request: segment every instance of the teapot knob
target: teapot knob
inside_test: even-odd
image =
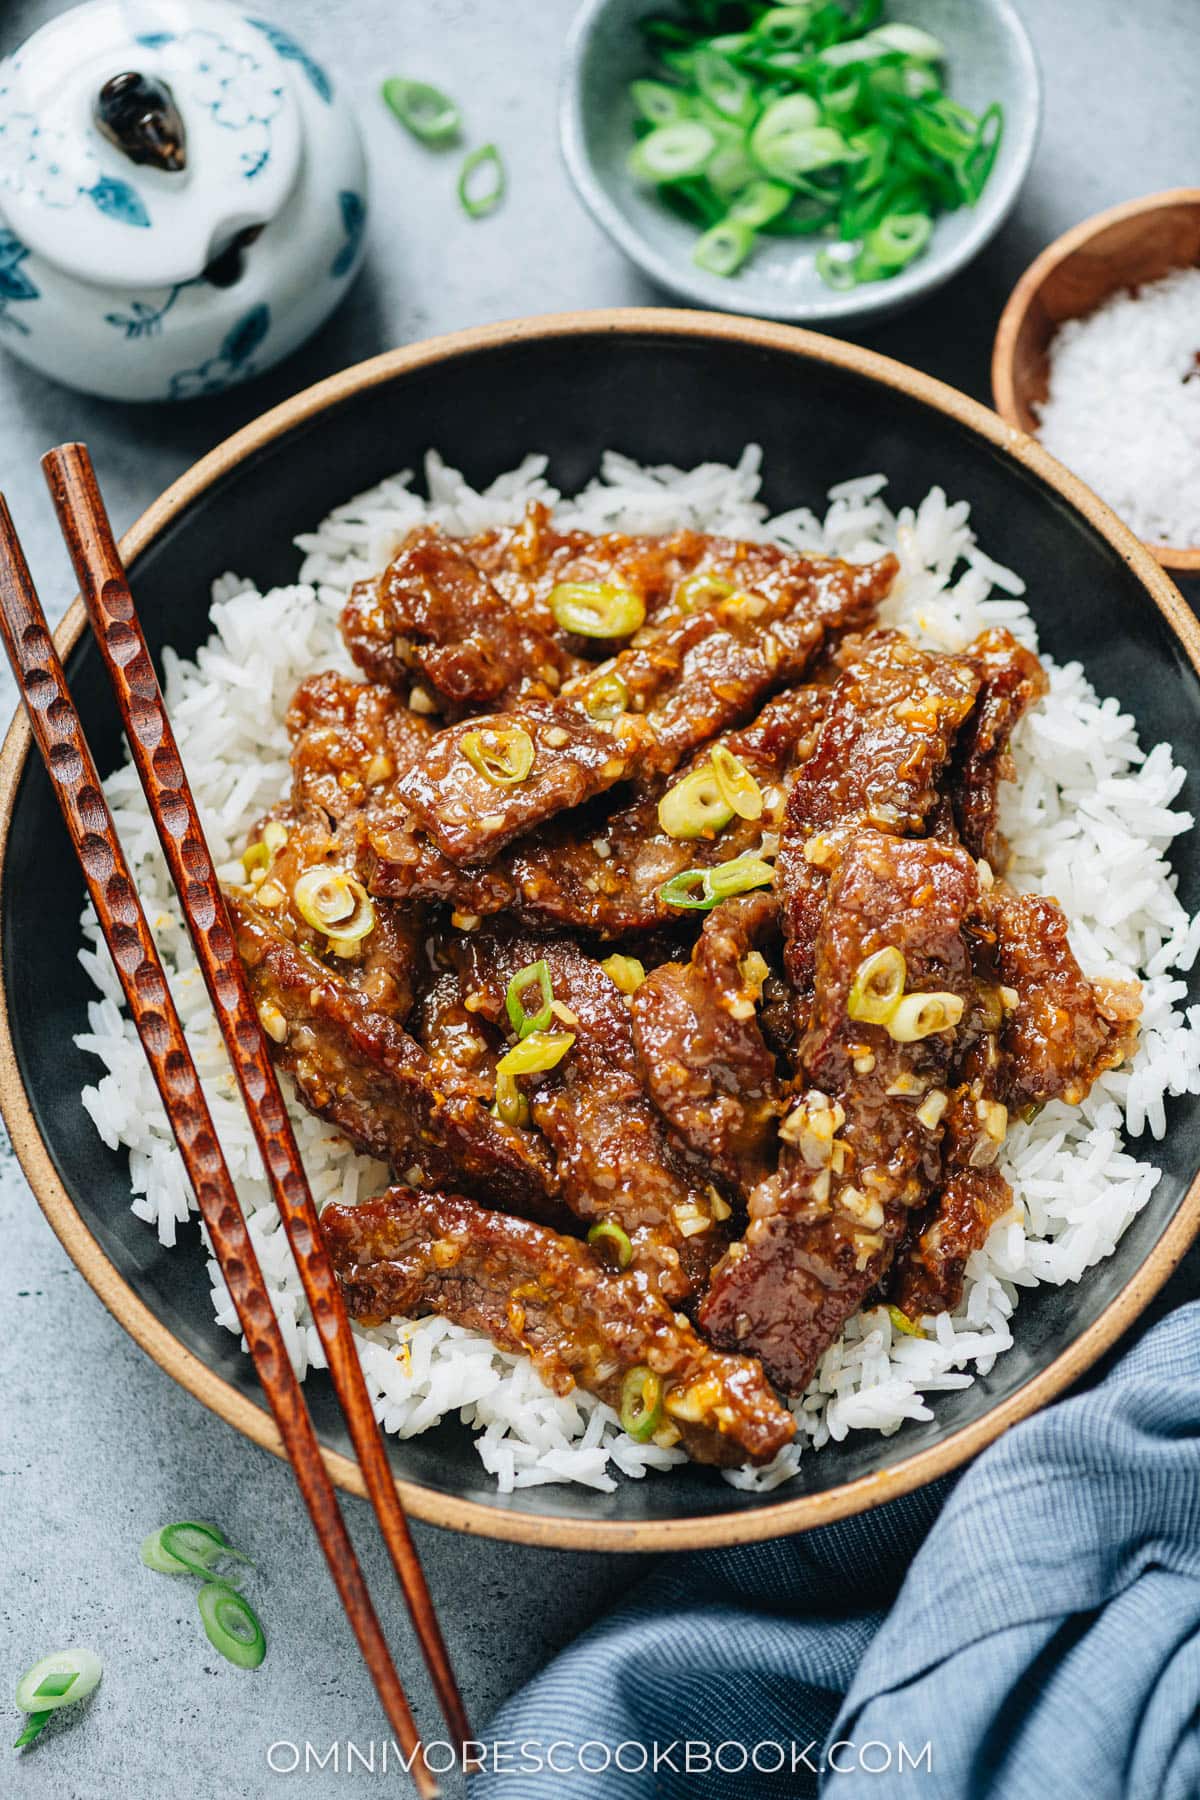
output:
[[[164,82],[132,70],[112,76],[101,88],[94,103],[93,115],[98,131],[135,164],[154,166],[169,172],[181,172],[186,166],[186,131],[170,87]]]

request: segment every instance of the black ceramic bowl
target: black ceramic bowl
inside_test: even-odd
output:
[[[436,447],[476,483],[510,467],[531,447],[549,453],[554,482],[572,491],[596,472],[602,447],[614,446],[645,462],[731,460],[751,438],[763,445],[769,506],[819,505],[829,484],[870,469],[888,472],[892,503],[915,502],[936,482],[968,500],[983,545],[1027,574],[1044,647],[1059,659],[1079,657],[1102,693],[1115,694],[1138,719],[1144,741],[1169,740],[1190,773],[1182,803],[1195,810],[1200,752],[1200,630],[1167,577],[1110,512],[1036,445],[951,389],[858,348],[782,327],[706,315],[648,311],[585,314],[489,328],[403,349],[345,372],[269,413],[205,458],[144,516],[122,545],[151,645],[191,654],[206,633],[210,577],[231,566],[266,587],[293,579],[298,559],[291,540],[338,503]],[[1140,1148],[1162,1166],[1162,1180],[1114,1254],[1076,1286],[1037,1289],[1022,1300],[1013,1349],[969,1389],[938,1395],[932,1421],[907,1424],[891,1439],[862,1434],[804,1459],[797,1481],[766,1497],[740,1492],[698,1467],[624,1484],[612,1495],[552,1485],[500,1497],[457,1422],[390,1448],[395,1472],[414,1515],[463,1530],[575,1547],[685,1547],[765,1537],[810,1526],[891,1498],[954,1466],[1075,1379],[1142,1309],[1190,1243],[1200,1216],[1200,1103],[1175,1102],[1166,1140]],[[0,1102],[26,1172],[64,1246],[118,1318],[167,1370],[251,1438],[280,1449],[249,1361],[213,1320],[198,1233],[170,1254],[130,1212],[127,1161],[103,1149],[77,1098],[97,1067],[73,1046],[91,992],[76,957],[83,886],[23,717],[10,728],[0,765],[4,1008],[0,1021]],[[77,701],[102,771],[122,754],[115,711],[77,603],[57,634]],[[328,1380],[316,1375],[306,1388],[336,1479],[362,1491]],[[1174,852],[1183,904],[1200,908],[1200,840],[1193,833]]]

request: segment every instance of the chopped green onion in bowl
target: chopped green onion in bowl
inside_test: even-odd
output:
[[[660,67],[630,84],[635,142],[627,163],[637,182],[657,189],[668,207],[698,228],[692,262],[709,273],[729,278],[750,261],[762,237],[823,237],[814,267],[827,285],[839,291],[892,278],[926,252],[939,214],[977,203],[993,169],[1003,129],[1003,107],[995,102],[978,117],[946,93],[945,49],[937,38],[914,24],[884,20],[882,0],[774,5],[742,0],[716,8],[707,0],[684,0],[680,15],[643,21],[643,34]]]

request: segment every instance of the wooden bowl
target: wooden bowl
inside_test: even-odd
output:
[[[170,645],[189,657],[209,634],[210,578],[231,567],[263,589],[296,579],[295,537],[339,504],[436,447],[475,484],[488,481],[534,447],[549,455],[548,478],[570,493],[594,475],[606,444],[648,463],[731,460],[751,438],[762,446],[767,507],[822,506],[828,485],[866,470],[886,471],[891,505],[913,505],[938,482],[969,501],[982,545],[1018,570],[1072,574],[1031,584],[1030,601],[1046,653],[1082,661],[1091,680],[1136,717],[1146,745],[1167,739],[1188,776],[1179,804],[1200,811],[1200,624],[1147,550],[1081,482],[991,411],[922,374],[852,344],[785,327],[695,312],[646,309],[584,313],[486,326],[398,349],[332,377],[255,420],[184,474],[121,540],[153,655]],[[796,1479],[773,1492],[739,1491],[698,1465],[622,1484],[611,1494],[547,1485],[500,1494],[456,1418],[387,1449],[410,1515],[458,1530],[565,1548],[659,1551],[748,1542],[814,1527],[893,1499],[953,1469],[1077,1380],[1145,1308],[1200,1230],[1200,1096],[1168,1100],[1168,1135],[1138,1148],[1162,1174],[1112,1254],[1075,1286],[1042,1285],[1023,1296],[1013,1347],[970,1387],[937,1395],[931,1418],[909,1420],[890,1438],[860,1432],[803,1459]],[[97,994],[78,959],[83,884],[24,714],[18,711],[0,754],[0,1108],[32,1190],[67,1251],[108,1308],[161,1367],[247,1437],[279,1454],[282,1445],[238,1339],[216,1323],[194,1214],[171,1251],[131,1211],[129,1157],[102,1145],[78,1098],[100,1066],[77,1042]],[[100,770],[121,761],[120,722],[78,599],[54,633]],[[305,1389],[329,1468],[337,1483],[361,1495],[362,1481],[326,1374],[314,1371]],[[1200,911],[1200,831],[1173,846],[1181,904]],[[128,1403],[115,1383],[113,1413]],[[1083,630],[1077,593],[1089,597]],[[50,1389],[45,1430],[55,1429]]]
[[[1089,218],[1062,235],[1043,251],[1018,282],[1002,313],[993,349],[992,386],[996,409],[1008,423],[1036,437],[1038,430],[1037,408],[1046,398],[1048,383],[1048,347],[1055,332],[1064,321],[1086,315],[1115,292],[1159,279],[1175,270],[1200,265],[1200,188],[1178,188],[1126,202]],[[1177,572],[1200,573],[1200,547],[1181,547],[1150,543],[1146,546],[1163,566]]]

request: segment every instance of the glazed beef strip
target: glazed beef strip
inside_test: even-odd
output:
[[[1012,1208],[1012,1189],[993,1161],[1002,1146],[997,1140],[998,1125],[988,1132],[980,1109],[990,1107],[977,1080],[960,1084],[951,1096],[943,1121],[943,1176],[941,1190],[915,1236],[899,1250],[888,1284],[889,1298],[912,1320],[956,1309],[962,1298],[966,1265],[971,1254],[984,1243],[993,1223]]]
[[[762,818],[752,821],[736,816],[717,834],[690,839],[673,838],[659,825],[658,804],[667,783],[662,783],[581,830],[577,819],[555,821],[543,832],[514,844],[508,858],[515,889],[513,904],[523,917],[584,929],[607,939],[650,930],[675,916],[659,895],[663,884],[690,868],[707,868],[758,848],[764,833],[777,832],[794,769],[811,750],[829,693],[828,687],[800,686],[769,702],[749,725],[720,735],[713,741],[737,757],[761,786],[765,803]],[[713,744],[703,746],[670,780],[681,779],[710,761]]]
[[[340,821],[361,805],[390,801],[402,772],[425,750],[433,729],[429,719],[411,711],[386,685],[361,683],[333,670],[308,677],[297,690],[285,720],[292,741],[293,801],[298,809],[318,807],[333,821]]]
[[[249,985],[278,1065],[291,1074],[305,1107],[334,1125],[356,1149],[383,1159],[407,1178],[464,1187],[495,1204],[541,1218],[560,1218],[553,1167],[541,1141],[494,1118],[467,1085],[449,1084],[444,1063],[436,1076],[426,1052],[393,1018],[373,1008],[363,995],[289,938],[277,924],[239,894],[226,895]]]
[[[767,1176],[773,1161],[776,1128],[785,1103],[775,1057],[763,1039],[756,1009],[768,967],[757,945],[777,933],[777,906],[773,896],[759,893],[725,901],[709,915],[688,963],[666,962],[652,971],[631,997],[634,1038],[646,1087],[665,1120],[729,1188],[742,1195]]]
[[[937,1183],[940,1171],[940,1115],[955,1047],[955,1030],[946,1028],[911,1041],[897,1041],[885,1026],[852,1019],[847,1006],[863,959],[891,946],[905,957],[905,991],[950,993],[966,1006],[972,994],[972,972],[963,926],[978,894],[974,862],[961,848],[938,841],[904,839],[864,830],[849,843],[833,876],[814,948],[814,1006],[800,1052],[803,1076],[811,1085],[779,1132],[785,1142],[778,1169],[750,1194],[748,1230],[715,1271],[697,1318],[716,1344],[757,1353],[776,1384],[790,1394],[804,1391],[822,1353],[881,1279],[914,1214]]]
[[[642,1272],[606,1273],[585,1245],[534,1224],[482,1209],[466,1198],[397,1188],[356,1206],[329,1205],[322,1214],[321,1229],[353,1318],[371,1322],[436,1313],[486,1333],[504,1351],[529,1353],[542,1378],[560,1395],[577,1385],[620,1410],[624,1378],[636,1371],[652,1371],[662,1386],[662,1421],[653,1436],[663,1446],[681,1442],[694,1461],[728,1465],[767,1461],[794,1435],[795,1421],[774,1396],[753,1358],[716,1352],[655,1291]]]
[[[814,751],[798,771],[792,787],[776,869],[776,889],[782,898],[787,970],[802,1012],[812,992],[816,937],[824,911],[828,867],[836,855],[840,839],[864,826],[900,835],[920,832],[938,799],[937,784],[957,732],[975,700],[981,677],[967,658],[937,655],[918,649],[896,632],[878,632],[859,642],[834,687]]]
[[[975,702],[955,741],[947,782],[955,822],[961,841],[975,858],[984,858],[1000,874],[1007,863],[1007,852],[997,828],[999,781],[1012,778],[1014,772],[1009,747],[1013,732],[1030,706],[1048,690],[1048,680],[1036,655],[1017,642],[1007,630],[993,629],[978,636],[964,652],[981,679]]]
[[[360,861],[352,820],[332,829],[323,810],[284,805],[259,824],[252,835],[249,856],[260,860],[249,869],[245,895],[303,950],[324,963],[377,1010],[402,1020],[413,1005],[417,970],[420,959],[425,909],[419,905],[402,907],[386,900],[373,901],[375,925],[348,956],[333,956],[328,949],[329,935],[314,928],[299,910],[294,897],[295,884],[302,875],[316,867],[357,877]],[[283,843],[278,842],[279,833],[287,833]]]
[[[767,593],[739,591],[693,613],[668,615],[661,625],[647,628],[600,672],[621,678],[627,710],[614,720],[590,723],[584,705],[592,682],[568,687],[554,704],[531,699],[504,713],[478,716],[438,732],[405,783],[405,803],[440,850],[458,864],[489,862],[511,838],[629,777],[645,781],[669,774],[689,751],[745,716],[773,690],[799,679],[831,633],[865,621],[890,586],[897,566],[891,557],[866,566],[792,558],[788,567],[772,571]],[[532,742],[533,764],[526,778],[500,784],[478,769],[471,750],[500,744],[515,731]]]
[[[1016,894],[995,886],[984,890],[969,929],[974,941],[979,1007],[991,1014],[977,1031],[945,1116],[944,1183],[915,1239],[898,1254],[891,1281],[893,1299],[911,1317],[953,1309],[961,1299],[966,1261],[1011,1204],[1011,1189],[994,1165],[1011,1116],[1054,1099],[1078,1105],[1099,1074],[1125,1060],[1134,1050],[1140,1004],[1137,984],[1087,981],[1069,947],[1066,919],[1053,899]]]
[[[343,614],[343,635],[351,653],[370,678],[407,692],[414,680],[433,690],[453,713],[482,710],[526,693],[548,695],[581,666],[551,627],[547,630],[504,598],[468,554],[464,545],[430,525],[412,531],[380,578],[356,584]]]
[[[521,970],[544,958],[555,999],[567,1012],[552,1028],[574,1033],[574,1044],[553,1070],[520,1078],[535,1123],[553,1152],[558,1190],[569,1209],[587,1225],[610,1218],[629,1235],[635,1266],[649,1272],[662,1294],[677,1302],[697,1293],[726,1244],[723,1221],[731,1211],[700,1170],[688,1169],[682,1147],[672,1147],[664,1123],[644,1090],[627,1000],[600,964],[573,944],[484,928],[445,945],[443,953],[455,959],[469,1010],[503,1023],[508,984]]]
[[[1007,1013],[1000,1043],[1008,1066],[1004,1097],[1014,1112],[1056,1098],[1075,1105],[1084,1099],[1098,1075],[1128,1059],[1136,1043],[1140,1008],[1140,985],[1115,981],[1091,982],[1084,976],[1069,945],[1067,920],[1057,902],[1045,896],[1008,892],[997,886],[986,895],[980,910],[982,924],[994,933],[994,954],[1000,981],[1016,993],[1016,1005]]]
[[[777,830],[793,770],[811,749],[830,689],[812,685],[798,687],[768,702],[753,722],[712,740],[739,758],[765,791],[764,818],[753,822],[735,816],[719,834],[695,839],[672,838],[659,826],[658,804],[667,786],[708,762],[714,745],[704,745],[675,776],[611,809],[604,797],[522,838],[486,867],[460,869],[434,847],[412,818],[397,819],[394,811],[375,817],[368,832],[371,892],[384,896],[446,899],[461,911],[482,916],[510,908],[531,924],[547,923],[584,930],[607,939],[651,930],[675,916],[659,896],[662,884],[691,867],[709,867],[759,846],[763,832]]]

